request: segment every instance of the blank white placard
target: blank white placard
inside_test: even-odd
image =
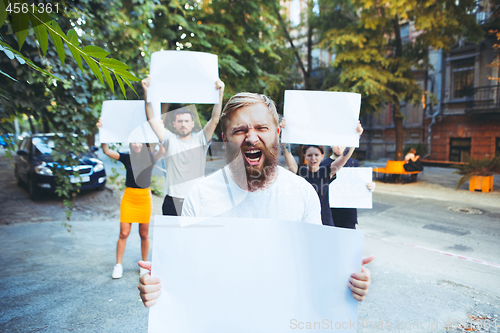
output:
[[[335,208],[372,208],[372,192],[366,187],[367,183],[372,182],[372,168],[364,167],[345,167],[336,172],[337,178],[330,183],[329,190],[330,207]]]
[[[102,106],[101,117],[103,125],[99,130],[100,143],[122,143],[126,144],[134,142],[143,143],[153,143],[158,142],[158,138],[153,131],[147,120],[145,112],[145,101],[112,100],[108,101],[104,101]],[[160,112],[160,104],[153,104],[155,117],[159,118]]]
[[[159,51],[152,54],[150,73],[150,86],[148,89],[148,101],[167,103],[184,103],[207,104],[215,104],[219,103],[219,91],[215,89],[218,76],[218,59],[217,55],[202,52],[184,51]]]
[[[356,93],[338,92],[312,91],[286,90],[284,102],[284,114],[286,121],[286,127],[283,131],[282,138],[282,142],[300,144],[305,144],[354,147],[359,147],[359,136],[356,130],[358,123],[361,101],[361,95]]]
[[[138,100],[131,101],[125,100],[111,100],[103,102],[101,113],[101,118],[103,125],[99,130],[99,139],[101,143],[121,143],[125,144],[132,143],[153,143],[158,142],[158,138],[153,131],[147,120],[145,112],[145,102]],[[160,104],[153,105],[155,117],[160,115]]]
[[[348,285],[350,274],[360,271],[362,258],[363,232],[297,222],[262,219],[215,218],[198,218],[155,216],[152,261],[152,276],[161,277],[162,293],[149,313],[149,332],[199,333],[204,332],[230,333],[271,332],[276,333],[297,331],[293,328],[298,322],[347,323],[356,323],[358,302],[354,299]],[[180,219],[187,220],[181,223],[189,226],[180,228]],[[348,328],[342,332],[357,332]]]

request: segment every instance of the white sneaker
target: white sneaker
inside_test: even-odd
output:
[[[112,276],[113,279],[118,279],[122,277],[123,272],[123,268],[121,264],[116,264],[113,269]]]
[[[140,277],[141,277],[146,274],[150,273],[150,271],[144,268],[140,267]]]

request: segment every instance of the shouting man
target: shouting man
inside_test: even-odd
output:
[[[279,148],[279,119],[274,102],[266,96],[252,93],[239,93],[231,98],[226,105],[221,116],[221,122],[228,166],[213,174],[198,181],[191,189],[185,200],[181,216],[212,217],[217,216],[255,218],[266,218],[304,222],[321,225],[320,205],[318,197],[312,186],[304,179],[278,166]],[[139,288],[142,300],[147,307],[154,305],[161,292],[161,286],[158,279],[147,274],[140,278]],[[355,299],[362,301],[367,293],[370,285],[370,271],[363,267],[361,273],[353,273],[349,285]],[[140,266],[147,269],[151,267],[150,262],[139,262]],[[363,264],[373,261],[373,256],[363,258]]]

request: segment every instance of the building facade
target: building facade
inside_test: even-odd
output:
[[[470,158],[492,158],[500,155],[500,81],[492,79],[499,76],[498,67],[490,65],[499,59],[499,49],[494,47],[495,38],[487,37],[477,44],[461,41],[452,47],[447,53],[437,50],[430,50],[430,66],[424,70],[415,72],[415,78],[422,88],[433,96],[433,102],[426,105],[424,110],[423,105],[402,105],[400,109],[404,112],[405,146],[415,145],[420,143],[426,147],[426,160],[440,162],[466,162]],[[395,136],[391,110],[389,105],[378,114],[368,115],[362,120],[366,130],[360,148],[368,159],[385,158],[394,158],[395,146]],[[481,14],[480,18],[488,18],[486,14]],[[411,38],[411,24],[409,32]]]
[[[456,162],[466,162],[469,157],[476,158],[492,158],[496,155],[500,157],[500,87],[497,80],[490,79],[498,76],[498,68],[490,65],[498,58],[499,52],[492,47],[494,42],[490,37],[477,44],[459,43],[453,47],[449,53],[443,54],[444,74],[441,103],[441,112],[435,117],[434,122],[429,131],[431,148],[428,158],[432,160],[442,160]],[[432,121],[432,116],[424,124],[429,127]]]
[[[500,88],[499,81],[490,79],[499,77],[499,68],[490,65],[495,61],[500,61],[500,47],[494,47],[495,43],[500,43],[494,36],[489,36],[477,44],[460,41],[446,53],[441,50],[429,50],[429,66],[414,73],[415,79],[427,96],[419,105],[401,103],[401,111],[404,116],[404,147],[419,145],[424,148],[424,158],[431,161],[450,162],[465,162],[470,158],[492,158],[500,155]],[[388,105],[377,113],[364,116],[362,120],[364,131],[356,157],[362,159],[395,158],[395,132],[391,105]],[[305,19],[304,13],[307,8],[307,0],[282,0],[281,4],[292,26],[291,34],[302,57],[305,61],[307,50],[304,29],[299,23]],[[325,77],[321,69],[327,68],[336,56],[325,50],[315,48],[312,52],[312,63],[307,65],[312,67],[312,76],[318,75],[318,81]],[[484,25],[491,21],[492,0],[479,0],[476,15],[477,22]],[[412,41],[420,34],[411,21],[401,25],[401,36],[403,43]],[[300,84],[293,89],[304,89]]]

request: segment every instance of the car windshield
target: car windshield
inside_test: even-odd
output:
[[[44,137],[41,136],[37,137],[33,137],[32,142],[35,147],[35,154],[36,156],[45,155],[51,155],[54,151],[58,151],[55,147],[55,143],[52,137]],[[89,150],[88,146],[86,143],[82,143],[83,147],[85,150]]]
[[[35,155],[50,155],[55,147],[55,143],[54,142],[51,138],[47,137],[33,137],[32,142],[35,147]]]

